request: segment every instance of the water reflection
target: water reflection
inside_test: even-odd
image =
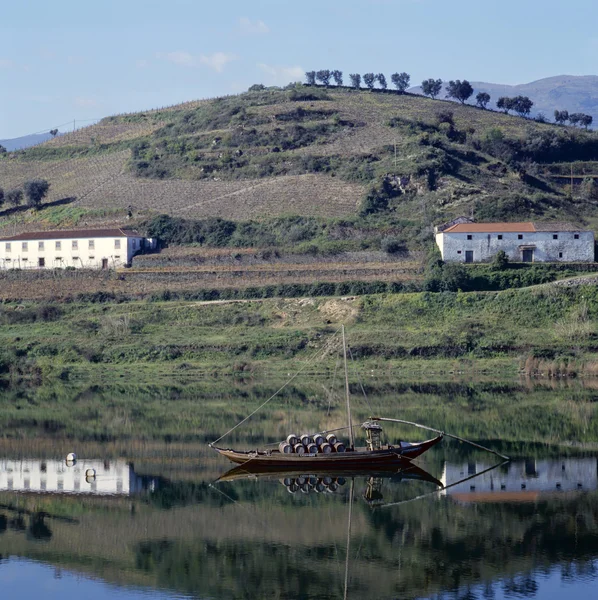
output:
[[[2,459],[0,463],[0,492],[5,491],[40,493],[106,495],[126,496],[139,493],[145,490],[154,490],[158,479],[151,477],[142,477],[136,474],[132,464],[123,460],[110,461],[106,460],[71,460],[24,459],[20,460]]]
[[[0,555],[38,561],[119,586],[126,599],[126,589],[151,588],[170,594],[219,598],[344,598],[344,563],[348,555],[347,598],[443,598],[524,597],[549,598],[552,584],[566,582],[579,598],[594,590],[598,555],[598,492],[596,456],[519,459],[488,471],[489,464],[479,455],[446,457],[438,452],[423,468],[392,473],[304,474],[258,474],[232,470],[216,484],[211,475],[214,467],[182,457],[157,464],[153,458],[131,460],[85,460],[69,469],[61,459],[0,459]],[[351,496],[353,500],[350,550],[347,556],[347,528]],[[96,468],[96,487],[85,482],[85,469]],[[8,489],[8,476],[12,476],[12,489]]]

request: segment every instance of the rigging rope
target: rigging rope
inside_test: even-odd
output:
[[[326,352],[335,340],[334,337],[326,343],[323,348],[317,350],[311,358],[282,386],[271,396],[257,408],[246,417],[225,433],[217,439],[207,445],[211,447],[217,443],[247,421],[274,398],[284,389],[302,372],[311,364],[315,361],[315,360],[322,352]],[[339,330],[338,329],[336,333],[337,335]]]
[[[348,347],[349,355],[350,355],[354,371],[357,375],[358,381],[365,400],[370,410],[370,414],[374,413],[372,406],[368,398],[361,380],[358,369],[355,365],[355,360],[352,354],[350,347]]]

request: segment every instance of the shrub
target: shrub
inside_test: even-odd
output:
[[[381,250],[389,254],[394,254],[403,253],[407,251],[407,247],[404,241],[397,237],[392,236],[388,236],[383,238],[381,242]]]

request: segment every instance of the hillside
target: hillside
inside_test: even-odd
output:
[[[598,174],[598,135],[415,95],[300,86],[287,89],[257,89],[240,95],[183,104],[163,110],[108,117],[97,124],[51,140],[32,149],[10,153],[0,158],[0,187],[8,190],[35,176],[48,179],[52,185],[46,208],[36,213],[9,208],[0,213],[0,230],[115,222],[140,222],[160,212],[191,219],[219,217],[236,221],[266,220],[286,215],[318,217],[330,240],[353,244],[352,249],[369,248],[378,231],[402,237],[410,248],[420,247],[430,236],[432,223],[473,211],[479,219],[565,218],[592,224],[597,213],[595,188],[588,182],[575,187],[572,199],[562,175],[569,175],[571,160],[580,184],[586,174]],[[291,242],[302,242],[310,237],[297,233]]]
[[[549,120],[553,119],[554,110],[566,110],[570,113],[585,113],[594,117],[594,128],[598,123],[598,76],[582,76],[560,75],[518,85],[510,85],[476,81],[471,83],[474,90],[474,96],[479,92],[486,92],[490,94],[491,98],[490,106],[494,107],[498,98],[503,96],[512,97],[520,95],[527,96],[534,102],[532,116],[542,112]],[[419,86],[409,90],[415,93],[422,93]],[[440,96],[445,97],[445,91]],[[473,96],[471,102],[474,103]]]

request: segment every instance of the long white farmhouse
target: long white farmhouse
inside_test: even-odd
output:
[[[72,267],[77,268],[102,269],[115,268],[129,263],[135,254],[155,245],[154,240],[148,240],[138,233],[118,228],[112,229],[64,230],[22,233],[14,236],[0,239],[0,269],[35,269]]]
[[[489,261],[502,249],[511,261],[518,262],[594,262],[594,233],[569,223],[525,222],[503,223],[486,223],[460,222],[446,227],[440,226],[435,229],[436,241],[444,261],[469,263]]]

